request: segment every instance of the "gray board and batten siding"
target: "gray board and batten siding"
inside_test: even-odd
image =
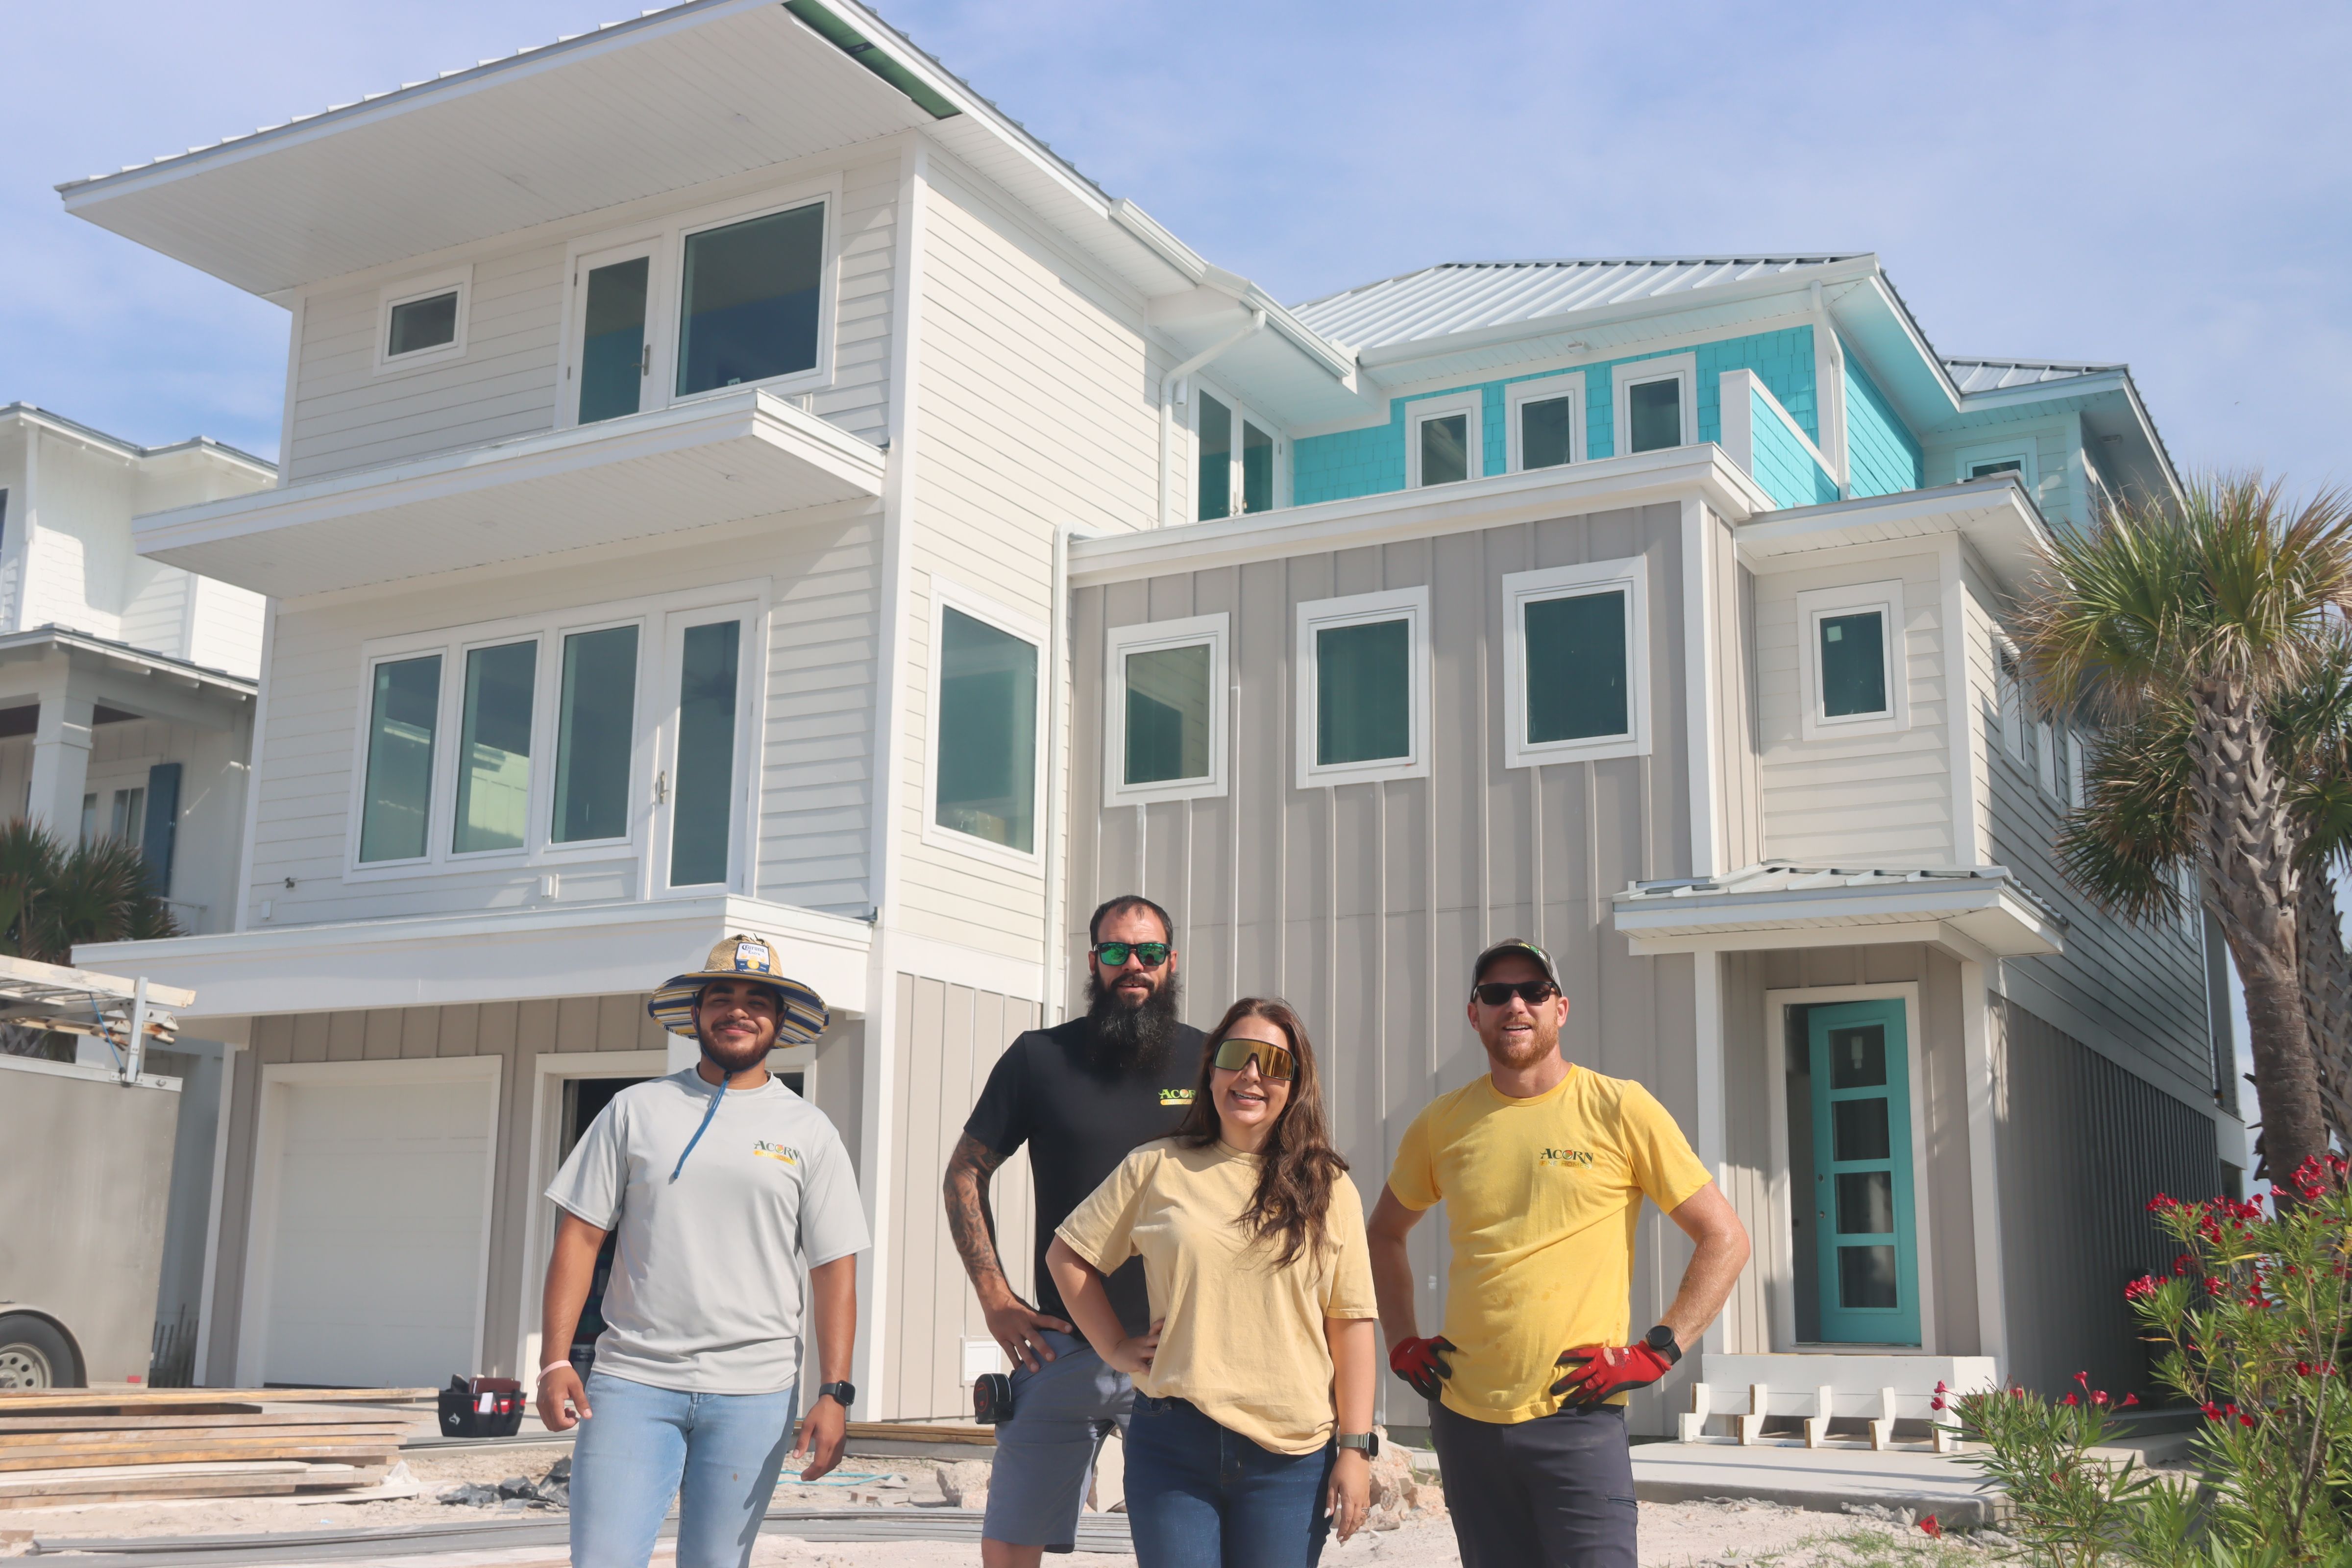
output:
[[[1520,933],[1548,947],[1573,1004],[1561,1043],[1572,1061],[1647,1084],[1688,1129],[1696,1126],[1696,1003],[1690,958],[1634,958],[1610,921],[1610,896],[1633,880],[1685,874],[1689,851],[1681,505],[1661,504],[1080,587],[1074,593],[1070,894],[1066,940],[1074,987],[1083,984],[1087,916],[1102,898],[1140,889],[1173,913],[1189,1019],[1207,1027],[1237,994],[1282,994],[1299,1009],[1319,1050],[1335,1135],[1368,1202],[1378,1195],[1399,1136],[1428,1100],[1484,1071],[1484,1057],[1464,1017],[1470,959],[1490,939]],[[1520,769],[1505,765],[1502,576],[1512,572],[1640,556],[1646,560],[1651,754]],[[1299,790],[1296,785],[1296,606],[1318,598],[1423,586],[1429,588],[1433,675],[1430,776]],[[1219,613],[1231,616],[1228,792],[1218,796],[1139,805],[1103,805],[1107,632],[1110,627]],[[1652,1321],[1687,1252],[1683,1237],[1653,1211],[1644,1221],[1633,1316]],[[1412,1244],[1423,1321],[1434,1321],[1439,1301],[1425,1281],[1443,1273],[1443,1220],[1420,1226]]]

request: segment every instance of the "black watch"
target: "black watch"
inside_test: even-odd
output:
[[[1673,1331],[1665,1325],[1660,1324],[1648,1331],[1644,1337],[1644,1342],[1665,1360],[1669,1367],[1677,1364],[1683,1354]]]
[[[853,1405],[856,1394],[855,1384],[847,1381],[823,1384],[817,1391],[817,1397],[832,1396],[846,1410]]]
[[[1378,1458],[1381,1445],[1379,1434],[1374,1431],[1358,1434],[1339,1434],[1335,1440],[1339,1448],[1361,1450],[1368,1460]]]

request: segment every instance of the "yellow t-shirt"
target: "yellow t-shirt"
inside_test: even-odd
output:
[[[1106,1275],[1133,1256],[1142,1257],[1152,1317],[1165,1321],[1152,1364],[1134,1384],[1141,1394],[1186,1399],[1221,1425],[1273,1451],[1297,1455],[1320,1450],[1335,1435],[1334,1371],[1324,1320],[1377,1317],[1360,1197],[1344,1174],[1334,1182],[1319,1257],[1309,1250],[1277,1270],[1278,1247],[1251,1239],[1239,1222],[1258,1182],[1260,1160],[1220,1142],[1196,1150],[1165,1138],[1141,1145],[1057,1227],[1060,1239]]]
[[[1548,1390],[1562,1374],[1555,1359],[1573,1345],[1628,1343],[1631,1276],[1636,1226],[1644,1193],[1669,1213],[1711,1181],[1668,1111],[1640,1083],[1600,1075],[1571,1064],[1566,1079],[1545,1094],[1526,1100],[1507,1098],[1485,1077],[1431,1103],[1404,1131],[1388,1184],[1400,1203],[1417,1211],[1446,1200],[1452,1255],[1443,1336],[1457,1346],[1441,1397],[1446,1407],[1473,1419],[1505,1425],[1547,1415],[1562,1403]]]

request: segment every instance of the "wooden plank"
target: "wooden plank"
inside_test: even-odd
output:
[[[110,1468],[147,1468],[166,1464],[292,1460],[356,1464],[387,1462],[397,1444],[329,1440],[315,1444],[256,1446],[196,1441],[121,1449],[59,1447],[49,1449],[15,1449],[0,1451],[0,1473],[58,1470],[90,1467],[95,1461]]]
[[[308,1424],[283,1427],[259,1427],[194,1426],[156,1428],[91,1430],[68,1426],[36,1431],[0,1430],[0,1453],[59,1446],[91,1447],[124,1447],[196,1441],[268,1445],[363,1441],[395,1447],[420,1429],[405,1425],[372,1424],[359,1425]]]
[[[163,1408],[197,1410],[226,1405],[251,1408],[262,1403],[410,1404],[434,1400],[439,1391],[432,1388],[269,1388],[262,1389],[210,1389],[55,1390],[33,1392],[0,1392],[0,1416],[39,1411]]]
[[[981,1446],[994,1446],[995,1438],[992,1429],[977,1426],[887,1422],[883,1423],[852,1423],[845,1424],[846,1439],[890,1439],[903,1441],[942,1443],[961,1443]]]
[[[56,1431],[128,1431],[178,1428],[287,1427],[327,1426],[340,1428],[367,1426],[408,1430],[415,1423],[394,1418],[359,1416],[346,1410],[310,1408],[273,1412],[247,1409],[175,1413],[143,1413],[136,1415],[68,1414],[33,1415],[0,1415],[0,1441],[7,1435]]]

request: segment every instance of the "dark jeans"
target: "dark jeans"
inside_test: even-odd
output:
[[[1311,1568],[1318,1560],[1329,1528],[1323,1503],[1337,1451],[1335,1445],[1305,1456],[1276,1453],[1220,1426],[1185,1400],[1138,1395],[1134,1399],[1126,1441],[1125,1496],[1139,1568]]]
[[[1586,1413],[1568,1409],[1513,1425],[1474,1421],[1432,1400],[1431,1429],[1464,1568],[1636,1568],[1637,1511],[1623,1407],[1608,1405]]]

